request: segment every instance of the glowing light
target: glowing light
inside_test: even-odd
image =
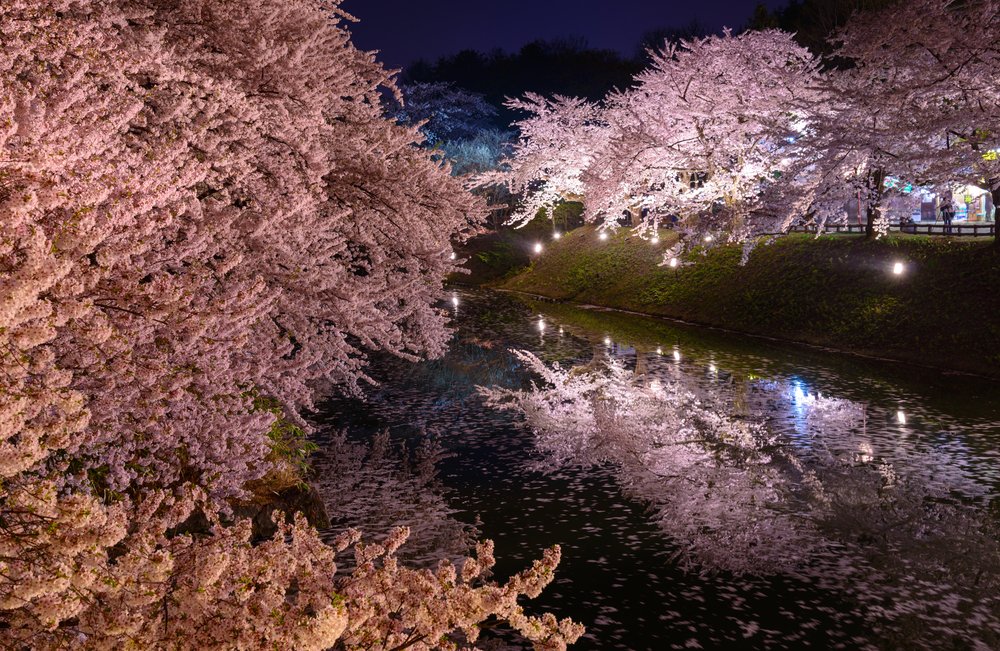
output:
[[[451,252],[450,257],[451,260],[455,260],[457,256],[455,252]]]
[[[681,355],[678,350],[674,350],[673,353],[673,357],[674,361],[679,362],[681,359]]]
[[[457,308],[459,304],[459,299],[457,295],[458,294],[453,294],[451,300],[453,306]]]
[[[711,373],[716,373],[718,370],[716,365],[714,364],[710,364],[708,368]]]
[[[607,240],[608,238],[608,234],[605,232],[601,232],[599,235],[599,239],[603,241]]]
[[[543,318],[539,318],[538,324],[537,325],[538,329],[540,332],[544,332],[546,328],[546,325]]]
[[[553,238],[554,240],[558,240],[561,238],[561,234],[559,231],[555,231],[553,234]]]
[[[892,269],[893,274],[898,276],[903,274],[905,270],[905,265],[901,262],[895,262]]]
[[[560,335],[564,334],[564,331],[562,327],[560,327],[558,331],[558,332]]]
[[[604,340],[604,344],[610,346],[612,342],[611,341],[610,337],[605,337]]]
[[[898,410],[896,415],[897,423],[903,425],[907,424],[907,420],[906,415],[902,410]]]
[[[669,266],[672,268],[676,268],[678,266],[679,262],[677,258],[671,258],[669,262]]]
[[[656,350],[656,354],[658,355],[662,355],[662,348],[658,347]]]
[[[537,253],[541,253],[543,251],[543,247],[542,243],[539,242],[534,245],[534,251],[537,255]]]
[[[706,234],[703,239],[706,243],[711,242],[712,242],[714,238],[713,237],[711,234]]]
[[[651,240],[651,243],[655,245],[656,244],[658,244],[660,240],[658,236],[653,236]]]

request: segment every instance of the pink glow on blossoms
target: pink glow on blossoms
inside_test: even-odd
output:
[[[553,547],[535,566],[502,586],[480,580],[494,561],[486,542],[461,573],[443,564],[435,573],[402,569],[392,554],[408,535],[401,529],[381,546],[358,543],[355,536],[329,549],[302,520],[283,525],[277,537],[250,547],[250,521],[221,524],[232,500],[271,469],[268,433],[278,414],[295,423],[321,390],[355,391],[365,381],[365,354],[381,350],[409,359],[441,354],[450,335],[439,300],[443,278],[456,269],[449,253],[481,220],[485,208],[417,145],[421,136],[384,118],[379,89],[394,90],[390,73],[351,44],[337,0],[9,0],[0,5],[0,470],[0,613],[5,641],[42,649],[82,643],[94,648],[327,648],[337,640],[361,649],[373,638],[391,647],[428,648],[456,629],[474,641],[477,623],[494,613],[546,648],[562,648],[581,634],[572,622],[526,617],[515,602],[519,594],[535,595],[550,579],[560,553]],[[351,578],[335,577],[335,554],[353,543],[359,567]],[[197,510],[208,519],[208,533],[184,536],[173,530]],[[255,395],[276,400],[279,413],[254,405]]]

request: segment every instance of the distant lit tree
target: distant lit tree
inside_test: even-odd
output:
[[[395,118],[404,124],[419,125],[429,144],[434,145],[446,141],[466,141],[474,139],[483,132],[495,127],[497,110],[485,100],[483,95],[462,89],[453,84],[441,82],[419,83],[400,86],[403,103],[394,113]]]
[[[720,231],[739,241],[757,233],[783,231],[789,220],[763,220],[757,209],[763,188],[779,180],[787,152],[803,119],[793,109],[813,96],[818,77],[816,60],[787,33],[771,30],[733,36],[729,33],[670,45],[654,56],[650,69],[637,76],[635,88],[610,96],[604,115],[610,132],[606,149],[584,173],[588,219],[616,217],[629,208],[647,215],[640,228],[653,228],[661,214],[679,215],[683,225],[697,232]]]
[[[473,185],[502,184],[520,198],[520,203],[509,219],[510,223],[521,226],[531,221],[541,209],[551,209],[564,200],[578,200],[586,194],[583,178],[584,173],[602,153],[609,133],[601,107],[582,99],[557,96],[550,100],[535,94],[528,94],[524,98],[508,101],[509,107],[528,113],[529,117],[516,123],[520,133],[520,137],[502,171],[484,174],[473,181]]]
[[[614,227],[625,210],[639,217],[639,233],[648,235],[666,215],[678,216],[692,232],[724,231],[734,240],[787,228],[790,218],[764,218],[770,214],[758,210],[764,187],[779,180],[790,147],[801,128],[802,118],[793,107],[812,98],[819,74],[814,58],[787,34],[771,31],[710,37],[669,45],[654,56],[651,68],[636,77],[634,89],[610,95],[603,106],[561,97],[550,100],[531,95],[516,105],[533,115],[520,123],[522,136],[503,178],[525,201],[515,218],[523,224],[539,209],[565,199],[584,199],[587,220]]]

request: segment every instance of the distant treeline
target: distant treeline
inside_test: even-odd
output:
[[[464,50],[433,62],[418,61],[405,70],[401,81],[410,84],[417,82],[449,82],[459,87],[482,95],[498,109],[495,128],[503,129],[522,116],[502,106],[506,97],[518,97],[529,91],[547,96],[556,94],[580,97],[597,102],[615,88],[623,89],[631,85],[633,77],[647,66],[647,50],[660,48],[665,40],[675,40],[710,35],[714,30],[695,22],[683,27],[665,27],[644,33],[631,56],[612,50],[593,48],[583,39],[565,39],[531,42],[516,52]],[[896,3],[900,0],[793,0],[776,11],[759,4],[748,24],[737,30],[776,28],[795,33],[797,42],[818,54],[828,54],[831,49],[827,39],[856,12],[877,9]]]

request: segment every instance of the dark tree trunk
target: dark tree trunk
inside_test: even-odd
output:
[[[866,206],[866,222],[865,233],[867,239],[872,240],[876,239],[875,223],[880,215],[880,211],[877,206],[884,190],[884,184],[886,177],[886,171],[879,169],[873,172],[869,178],[869,200]]]
[[[865,234],[867,239],[875,239],[876,235],[875,230],[875,222],[879,215],[879,209],[869,205],[866,209],[866,217]]]

